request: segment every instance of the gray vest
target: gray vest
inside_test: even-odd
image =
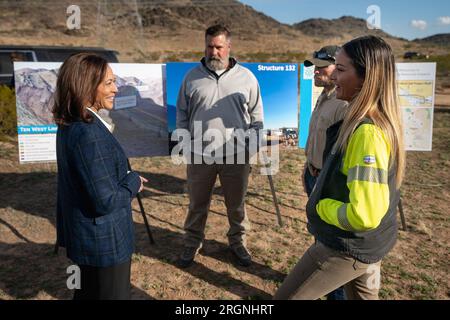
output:
[[[349,203],[349,190],[347,186],[347,177],[340,172],[343,156],[342,152],[330,152],[332,146],[335,144],[342,121],[331,126],[327,131],[327,141],[324,156],[324,165],[319,177],[306,206],[308,221],[307,227],[309,232],[319,241],[330,248],[349,255],[364,263],[374,263],[379,261],[392,249],[395,244],[398,230],[396,216],[396,211],[400,195],[399,191],[396,187],[396,169],[394,165],[389,171],[388,176],[388,183],[390,194],[390,202],[388,210],[378,227],[369,231],[356,232],[346,231],[325,222],[321,219],[316,210],[316,206],[320,199],[329,198],[341,201],[345,203]],[[370,119],[365,119],[360,125],[366,123],[371,123]]]

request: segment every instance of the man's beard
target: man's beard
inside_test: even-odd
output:
[[[330,79],[325,80],[319,79],[318,80],[314,79],[314,85],[317,87],[329,87],[334,85],[333,81]]]
[[[206,57],[206,63],[207,67],[213,71],[222,70],[226,69],[227,64],[225,63],[228,61],[229,57],[224,58],[223,60],[217,57]]]

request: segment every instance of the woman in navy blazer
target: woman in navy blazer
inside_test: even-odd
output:
[[[131,257],[134,247],[134,230],[131,207],[131,201],[143,188],[143,182],[148,182],[134,171],[128,171],[127,158],[122,148],[97,113],[102,107],[111,111],[117,89],[114,76],[106,60],[94,54],[81,53],[69,57],[59,69],[53,109],[54,119],[58,126],[56,146],[57,150],[58,175],[57,204],[57,241],[59,245],[66,248],[67,256],[81,268],[81,289],[75,289],[74,299],[130,299],[130,279]]]

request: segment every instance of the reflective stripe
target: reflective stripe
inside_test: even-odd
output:
[[[364,166],[356,166],[350,169],[349,169],[348,173],[347,182],[351,182],[355,180],[361,181],[365,181],[383,184],[388,184],[388,172],[385,170],[372,167]]]
[[[354,229],[350,224],[347,217],[347,204],[344,204],[340,206],[338,210],[338,216],[337,214],[339,224],[345,229],[349,231],[354,231]]]

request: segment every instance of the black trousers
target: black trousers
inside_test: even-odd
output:
[[[130,300],[130,281],[131,259],[124,263],[108,267],[97,267],[85,265],[80,265],[81,277],[81,289],[75,289],[73,300]]]

